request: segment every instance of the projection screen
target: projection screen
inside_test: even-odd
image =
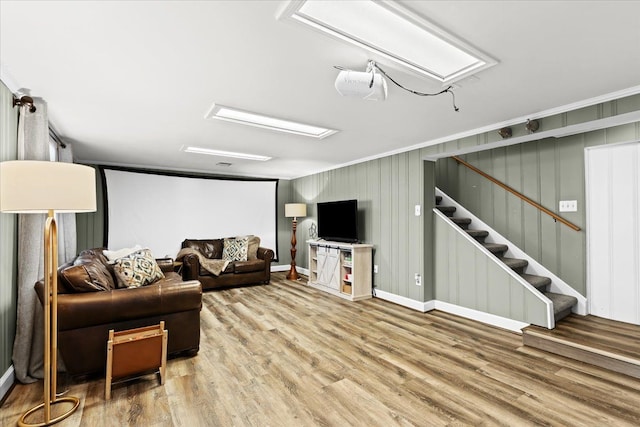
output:
[[[139,245],[150,248],[155,258],[168,257],[175,258],[183,239],[210,239],[253,234],[260,237],[262,246],[277,251],[277,225],[276,214],[277,180],[242,180],[166,175],[155,173],[125,171],[103,167],[108,213],[108,248],[114,250]]]

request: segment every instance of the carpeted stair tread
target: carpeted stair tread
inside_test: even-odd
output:
[[[454,213],[456,211],[456,207],[452,206],[437,206],[437,210],[438,209],[444,214],[449,217],[451,217]]]
[[[524,278],[526,281],[539,290],[544,290],[547,286],[551,284],[551,279],[547,277],[523,273],[519,275]]]
[[[466,229],[471,222],[471,219],[469,218],[451,217],[450,219],[456,224],[463,229]]]
[[[550,292],[546,292],[543,294],[553,302],[554,309],[554,313],[556,314],[560,313],[569,309],[577,303],[577,299],[572,296],[560,294]],[[557,317],[555,320],[559,320]]]
[[[436,205],[440,203],[441,203],[442,199],[442,196],[440,196],[436,195],[435,197],[436,201]]]
[[[475,238],[486,237],[489,235],[489,232],[485,230],[479,230],[471,229],[467,229],[466,232],[471,236]]]
[[[501,258],[502,263],[503,262],[509,267],[514,270],[523,269],[528,265],[528,261],[523,259],[509,258],[504,257],[506,258]]]
[[[482,246],[483,246],[492,253],[495,254],[502,254],[508,250],[508,246],[503,244],[493,243],[483,243]]]

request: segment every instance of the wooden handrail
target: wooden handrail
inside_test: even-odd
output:
[[[581,228],[566,220],[534,201],[525,196],[516,190],[508,186],[470,164],[456,156],[451,156],[455,161],[463,165],[484,177],[509,192],[543,212],[574,230],[578,232]]]

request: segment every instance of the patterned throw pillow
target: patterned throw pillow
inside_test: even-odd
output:
[[[247,261],[248,241],[249,240],[247,236],[242,237],[232,238],[225,238],[224,242],[222,258],[223,260],[227,260],[231,262],[236,261]]]
[[[149,249],[143,249],[123,257],[115,260],[114,267],[114,271],[118,279],[118,287],[124,287],[131,288],[143,286],[154,282],[165,277],[152,255]]]

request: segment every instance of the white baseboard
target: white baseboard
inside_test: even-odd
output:
[[[291,265],[272,265],[270,269],[271,272],[278,272],[289,271],[291,267],[289,266]],[[309,271],[307,268],[303,268],[298,266],[296,266],[296,271],[301,274],[307,275],[308,276],[309,275]]]
[[[434,301],[422,302],[405,297],[394,294],[376,289],[375,292],[375,297],[406,307],[419,311],[424,312],[430,311],[434,309]]]
[[[5,396],[15,382],[15,372],[12,364],[8,369],[2,376],[0,379],[0,400],[4,399]]]
[[[514,320],[468,308],[441,301],[435,301],[435,309],[483,323],[518,333],[522,333],[521,329],[530,325],[530,324]]]
[[[530,324],[495,315],[437,300],[431,300],[426,302],[422,302],[380,290],[375,290],[375,297],[409,308],[422,312],[427,312],[435,309],[469,319],[518,333],[522,333],[520,330]]]

